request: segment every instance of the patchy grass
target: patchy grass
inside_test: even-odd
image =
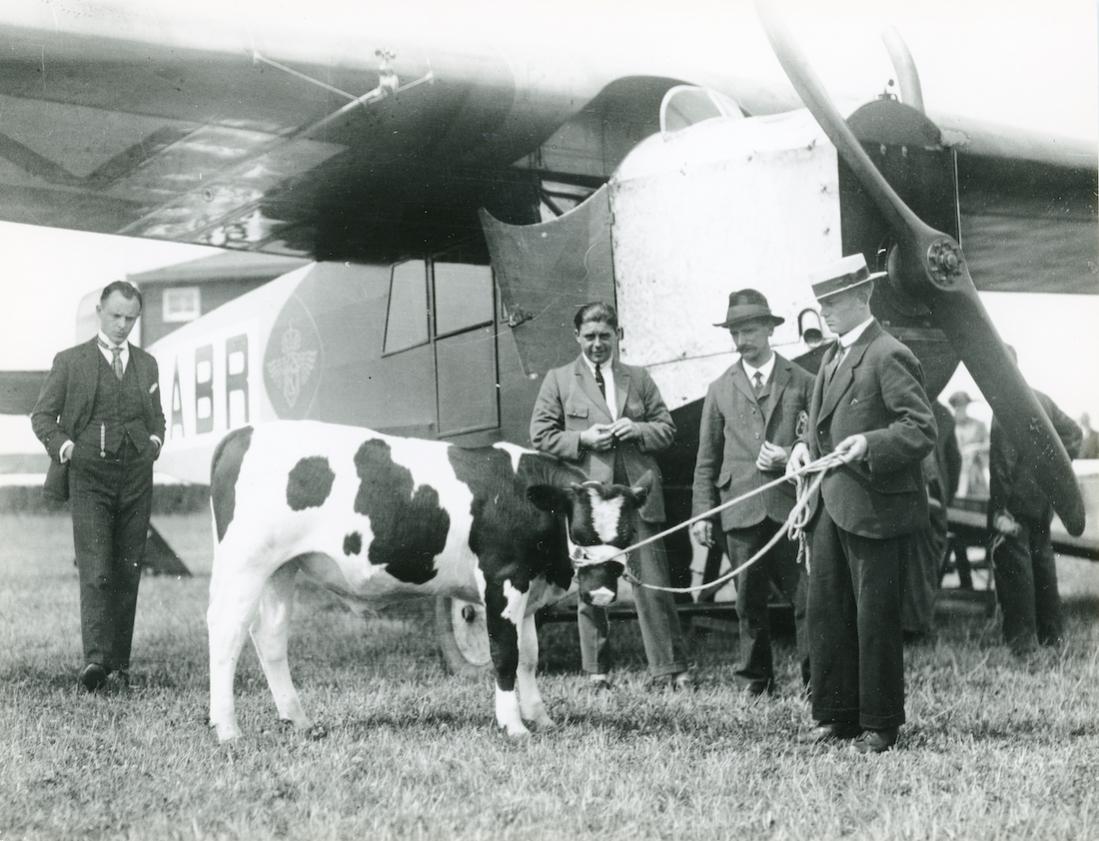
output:
[[[245,736],[237,745],[218,746],[206,725],[207,681],[204,616],[210,559],[205,517],[192,515],[160,525],[197,576],[189,580],[143,580],[135,644],[138,687],[90,697],[76,690],[79,649],[78,601],[68,518],[11,514],[0,519],[6,540],[0,547],[0,738],[0,839],[120,838],[133,839],[642,839],[656,838],[1077,839],[1099,838],[1099,566],[1063,558],[1060,566],[1070,628],[1066,647],[1019,662],[999,645],[997,628],[979,611],[954,608],[941,613],[937,641],[906,649],[909,724],[902,732],[902,750],[876,757],[860,757],[848,748],[801,748],[791,738],[808,720],[788,645],[783,645],[781,692],[774,699],[748,700],[731,688],[733,637],[713,632],[694,636],[702,688],[688,695],[647,689],[636,623],[614,624],[621,664],[615,693],[591,695],[579,675],[574,627],[561,622],[543,628],[544,696],[560,727],[520,743],[506,741],[493,728],[490,678],[457,680],[442,672],[425,606],[362,621],[316,590],[302,589],[291,644],[291,659],[306,708],[330,733],[319,741],[280,726],[254,655],[245,653],[238,678],[239,713]]]

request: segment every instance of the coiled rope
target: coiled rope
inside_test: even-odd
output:
[[[843,458],[834,453],[830,453],[787,475],[771,481],[621,550],[612,557],[627,555],[635,550],[738,504],[769,489],[794,479],[796,483],[796,501],[783,525],[762,548],[741,565],[713,581],[690,587],[671,587],[647,583],[640,580],[626,569],[624,576],[631,584],[665,592],[688,594],[721,586],[754,564],[765,555],[784,537],[798,541],[798,563],[804,561],[807,570],[810,561],[807,536],[804,531],[810,517],[810,501],[820,486],[827,471],[844,463]],[[807,481],[807,477],[816,474],[812,481]]]

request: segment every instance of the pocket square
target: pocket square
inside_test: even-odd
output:
[[[158,388],[158,383],[154,383],[150,386],[149,391],[150,395],[151,394],[155,392]]]

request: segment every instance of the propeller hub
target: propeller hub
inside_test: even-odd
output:
[[[961,278],[964,259],[959,246],[949,239],[938,239],[929,246],[927,254],[927,267],[929,276],[933,283],[940,288],[945,290],[954,289]]]

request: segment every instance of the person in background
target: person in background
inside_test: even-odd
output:
[[[143,306],[140,292],[128,282],[116,281],[104,288],[96,309],[100,327],[97,337],[57,354],[31,415],[33,430],[51,457],[46,490],[49,495],[71,499],[73,532],[79,578],[84,665],[78,680],[87,692],[101,689],[113,672],[127,686],[138,589],[148,530],[153,484],[153,463],[159,454],[165,432],[165,419],[159,398],[159,375],[155,358],[127,341]]]
[[[989,442],[988,428],[983,422],[968,415],[968,405],[973,402],[965,391],[957,391],[950,396],[949,402],[954,411],[955,431],[962,459],[961,476],[957,496],[974,499],[986,499],[988,495],[987,463]]]
[[[810,530],[809,628],[812,713],[817,725],[799,738],[806,743],[820,743],[851,739],[860,753],[879,753],[895,747],[899,726],[905,722],[903,643],[901,620],[902,580],[914,533],[927,526],[927,494],[920,464],[935,445],[936,431],[932,408],[924,389],[922,369],[913,352],[883,329],[869,310],[874,280],[886,273],[870,274],[863,256],[857,253],[825,268],[811,286],[828,326],[839,338],[829,350],[816,377],[805,439],[792,449],[786,473],[793,474],[824,455],[833,454],[843,463],[825,472]]]
[[[1082,435],[1082,440],[1079,457],[1081,459],[1099,459],[1099,434],[1090,425],[1090,417],[1088,413],[1082,413],[1079,418],[1079,424]]]
[[[626,365],[617,358],[619,328],[616,310],[609,303],[595,302],[582,306],[574,317],[574,335],[581,352],[573,363],[548,371],[534,405],[530,426],[530,437],[535,448],[577,465],[593,480],[633,486],[647,471],[651,471],[655,482],[639,515],[637,540],[643,540],[660,531],[665,518],[661,473],[654,455],[673,445],[675,425],[657,387],[644,368]],[[654,686],[681,689],[691,687],[685,641],[672,595],[666,592],[635,585],[633,591],[644,648]],[[611,655],[607,609],[581,602],[577,611],[583,669],[596,690],[610,689]],[[662,540],[639,548],[628,567],[639,581],[666,587],[670,584],[668,559]]]
[[[995,588],[1002,614],[1004,640],[1015,655],[1024,656],[1034,651],[1038,644],[1050,646],[1059,644],[1063,636],[1063,622],[1050,529],[1054,512],[1048,498],[1039,486],[1033,464],[1026,464],[994,414],[991,429],[990,462],[990,494],[987,524],[992,535],[991,555],[995,579]],[[1046,394],[1032,390],[1072,459],[1079,455],[1082,439],[1081,429]],[[1012,359],[1016,357],[1014,349],[1008,346]]]
[[[961,458],[955,435],[953,415],[940,403],[934,400],[932,407],[937,426],[936,447],[924,459],[922,466],[927,491],[929,514],[927,526],[914,533],[912,556],[905,565],[904,585],[902,593],[902,627],[906,643],[927,640],[933,634],[935,602],[948,545],[948,527],[947,508],[953,500],[960,472]]]
[[[790,449],[797,441],[798,421],[806,422],[814,378],[799,366],[773,352],[769,343],[775,327],[784,320],[772,314],[765,296],[752,288],[730,293],[725,321],[715,325],[728,329],[740,359],[710,384],[703,405],[693,486],[692,517],[764,485],[783,474]],[[769,600],[772,584],[793,604],[798,655],[804,684],[808,685],[808,643],[805,634],[806,585],[802,567],[796,561],[796,544],[784,536],[768,553],[736,578],[740,654],[735,680],[748,693],[755,696],[774,691],[775,673],[770,638]],[[721,511],[719,520],[731,565],[734,569],[750,559],[783,528],[795,501],[793,485],[786,483]],[[690,528],[696,542],[707,547],[714,545],[713,521],[701,520]]]

